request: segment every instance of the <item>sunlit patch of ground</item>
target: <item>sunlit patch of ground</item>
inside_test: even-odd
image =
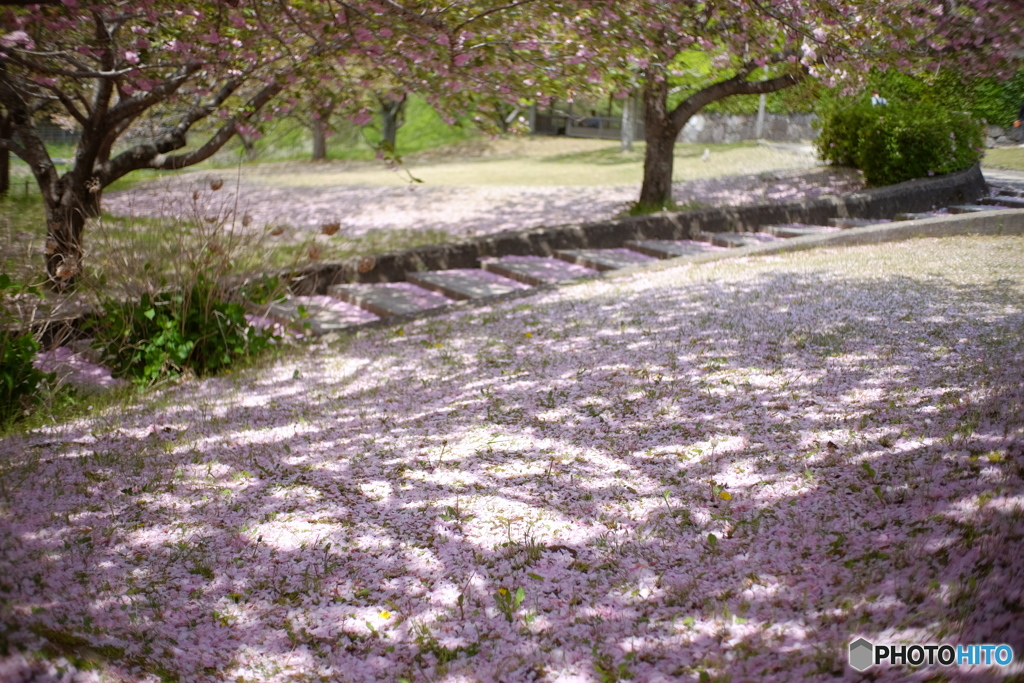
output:
[[[1024,238],[971,238],[928,240],[682,267],[575,285],[508,303],[374,331],[314,347],[270,367],[169,388],[135,405],[0,441],[0,637],[20,654],[0,660],[3,674],[97,662],[102,678],[258,681],[312,680],[373,681],[829,680],[846,672],[844,647],[855,633],[875,642],[1006,643],[1024,652],[1024,553]],[[928,680],[937,669],[882,668],[875,680]],[[945,674],[995,677],[998,673],[962,668]]]

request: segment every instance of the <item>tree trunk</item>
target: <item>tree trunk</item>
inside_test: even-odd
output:
[[[656,82],[649,78],[643,94],[645,113],[645,132],[646,148],[644,164],[644,177],[638,204],[642,209],[657,210],[670,206],[672,201],[672,182],[674,145],[679,131],[670,118],[667,108],[668,87],[666,81]]]
[[[631,91],[623,103],[623,107],[620,128],[620,151],[625,152],[629,152],[633,151],[634,130],[635,125],[634,106],[634,96]]]
[[[397,130],[403,124],[402,117],[407,96],[403,94],[401,98],[397,100],[381,100],[382,127],[382,143],[390,146],[391,151],[396,150]]]
[[[10,154],[8,150],[0,150],[0,197],[5,196],[9,190],[10,184],[10,162],[9,164]],[[13,126],[8,116],[5,115],[0,118],[0,138],[6,139],[10,139],[13,133]]]
[[[256,161],[258,154],[252,139],[247,136],[237,132],[237,136],[238,136],[245,152],[247,161],[252,162]]]
[[[313,119],[312,126],[313,138],[312,161],[322,161],[326,160],[327,145],[326,128],[325,121],[321,118]]]
[[[83,234],[86,217],[85,205],[90,202],[88,191],[74,192],[66,188],[54,197],[48,196],[44,191],[44,199],[46,204],[47,236],[45,247],[45,266],[50,287],[58,291],[66,291],[74,285],[82,271],[83,249]]]

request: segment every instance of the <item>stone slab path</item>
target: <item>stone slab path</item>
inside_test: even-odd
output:
[[[658,259],[626,248],[617,249],[586,249],[558,250],[555,255],[562,260],[599,271],[608,271],[653,262]]]
[[[455,269],[451,270],[411,273],[406,276],[408,281],[423,288],[437,292],[456,300],[467,300],[502,295],[521,290],[530,289],[529,285],[483,270],[465,269]]]
[[[484,261],[482,266],[485,270],[528,285],[536,286],[574,279],[594,274],[597,270],[559,259],[536,256],[507,256],[499,259]]]
[[[691,240],[642,240],[640,241],[627,241],[624,246],[639,253],[661,259],[692,255],[721,250],[725,247],[719,247],[706,242]]]
[[[712,245],[731,248],[736,247],[743,247],[775,241],[781,239],[775,235],[765,232],[748,233],[728,232],[722,233],[704,233],[702,237],[706,236]]]
[[[763,227],[763,232],[768,233],[780,238],[791,238],[812,235],[823,234],[840,230],[841,228],[826,226],[817,226],[797,224],[791,225],[775,225]]]
[[[306,297],[291,297],[283,301],[275,302],[264,309],[264,314],[278,323],[307,331],[312,335],[317,336],[340,331],[355,325],[378,320],[378,316],[352,304],[327,296],[310,296]]]
[[[329,295],[359,307],[381,317],[413,314],[450,304],[453,300],[439,293],[405,282],[392,283],[340,285],[331,286],[328,290]]]
[[[976,212],[993,211],[1001,210],[1006,208],[1005,206],[993,205],[957,205],[947,207],[948,212],[951,214],[959,214]]]

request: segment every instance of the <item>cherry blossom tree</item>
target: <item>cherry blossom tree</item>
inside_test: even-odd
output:
[[[884,0],[725,0],[700,3],[629,0],[614,3],[584,1],[576,3],[564,26],[580,41],[569,61],[588,64],[590,81],[608,78],[620,81],[624,93],[638,72],[641,81],[647,144],[639,205],[653,209],[670,205],[674,142],[685,124],[705,106],[735,95],[770,93],[793,86],[809,75],[834,83],[855,81],[873,68],[897,68],[909,71],[954,67],[965,74],[1006,70],[1023,41],[1014,1],[967,0],[939,3],[910,0],[895,2]],[[671,79],[680,74],[680,55],[696,49],[714,57],[715,75],[688,83],[681,98],[670,98]]]
[[[63,290],[81,272],[85,220],[98,212],[102,188],[138,169],[176,170],[209,159],[237,133],[255,133],[259,121],[288,110],[297,102],[288,93],[312,82],[329,81],[346,59],[371,61],[393,73],[413,72],[424,81],[447,79],[466,57],[456,53],[458,35],[477,7],[445,14],[425,3],[369,2],[334,3],[309,0],[209,0],[205,2],[172,2],[168,0],[118,0],[96,4],[67,0],[60,3],[9,6],[1,11],[6,32],[0,36],[0,105],[10,121],[9,133],[0,138],[0,151],[14,153],[28,164],[42,193],[47,219],[46,273],[51,285]],[[56,107],[77,121],[82,131],[70,171],[60,174],[55,166],[39,133],[40,122]],[[348,99],[344,92],[337,99],[343,106]]]

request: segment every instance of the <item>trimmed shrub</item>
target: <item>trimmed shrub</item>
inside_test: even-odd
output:
[[[224,293],[205,277],[199,276],[191,288],[184,291],[155,294],[145,293],[135,302],[104,301],[103,314],[92,321],[97,346],[106,362],[112,365],[115,375],[145,384],[165,377],[178,375],[188,368],[199,375],[207,375],[224,369],[240,358],[258,354],[279,338],[250,324],[246,317],[246,310],[241,303],[225,300]]]
[[[874,186],[889,185],[916,178],[945,174],[968,168],[979,162],[983,152],[982,126],[966,113],[949,111],[935,105],[898,103],[872,107],[869,98],[863,97],[845,106],[833,100],[820,114],[821,134],[816,142],[821,158],[836,164],[852,166],[863,171],[867,182]]]

